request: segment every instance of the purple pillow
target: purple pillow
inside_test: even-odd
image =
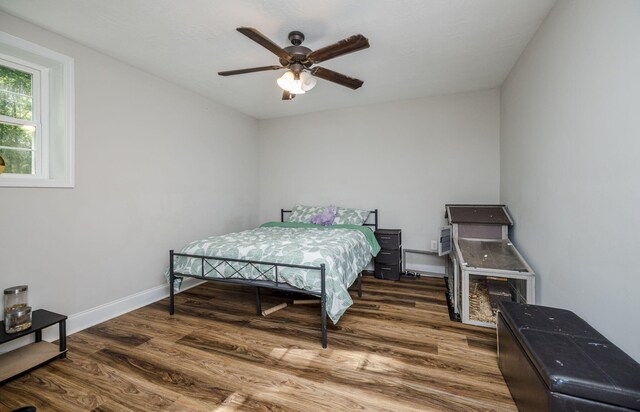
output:
[[[332,225],[335,218],[337,212],[337,208],[333,206],[325,208],[322,212],[312,216],[311,219],[311,223],[326,226]]]

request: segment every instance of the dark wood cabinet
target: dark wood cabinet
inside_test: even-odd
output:
[[[379,229],[375,231],[375,235],[382,249],[375,258],[374,276],[378,278],[392,280],[399,280],[402,268],[402,235],[400,229]]]

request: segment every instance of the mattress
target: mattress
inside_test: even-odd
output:
[[[380,248],[370,228],[363,226],[345,225],[323,226],[301,223],[283,222],[269,222],[258,228],[194,241],[185,246],[179,253],[203,256],[309,266],[319,266],[325,263],[326,303],[327,314],[335,325],[346,310],[353,302],[347,289],[354,283],[358,275],[378,252]],[[174,262],[174,273],[201,276],[204,271],[205,277],[262,280],[276,281],[275,270],[268,265],[249,265],[239,262],[225,262],[213,259],[206,259],[202,268],[202,259],[176,256]],[[278,282],[284,282],[296,288],[319,293],[321,289],[320,270],[280,267],[278,271]],[[180,285],[178,281],[175,286],[179,289]]]

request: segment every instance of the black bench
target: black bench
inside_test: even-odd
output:
[[[501,302],[497,325],[498,333],[498,356],[499,366],[516,404],[521,411],[617,411],[640,410],[640,365],[574,313],[567,310],[509,302]]]

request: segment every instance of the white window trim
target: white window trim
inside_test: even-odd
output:
[[[0,177],[0,187],[53,187],[72,188],[75,184],[75,99],[74,76],[74,59],[70,57],[6,33],[0,31],[0,43],[55,62],[62,66],[64,105],[62,109],[64,120],[64,137],[65,141],[63,153],[64,171],[64,176],[54,178],[49,176],[50,165],[49,161],[50,157],[49,148],[50,137],[48,133],[50,129],[48,104],[41,105],[43,112],[33,116],[33,120],[40,119],[40,136],[36,138],[40,146],[36,148],[43,157],[39,163],[42,167],[39,174],[31,175],[26,175],[3,173]],[[39,92],[41,101],[49,101],[49,68],[15,57],[0,53],[0,57],[24,66],[23,68],[17,67],[18,70],[35,68],[41,71]],[[6,121],[15,123],[15,119],[3,117]]]

